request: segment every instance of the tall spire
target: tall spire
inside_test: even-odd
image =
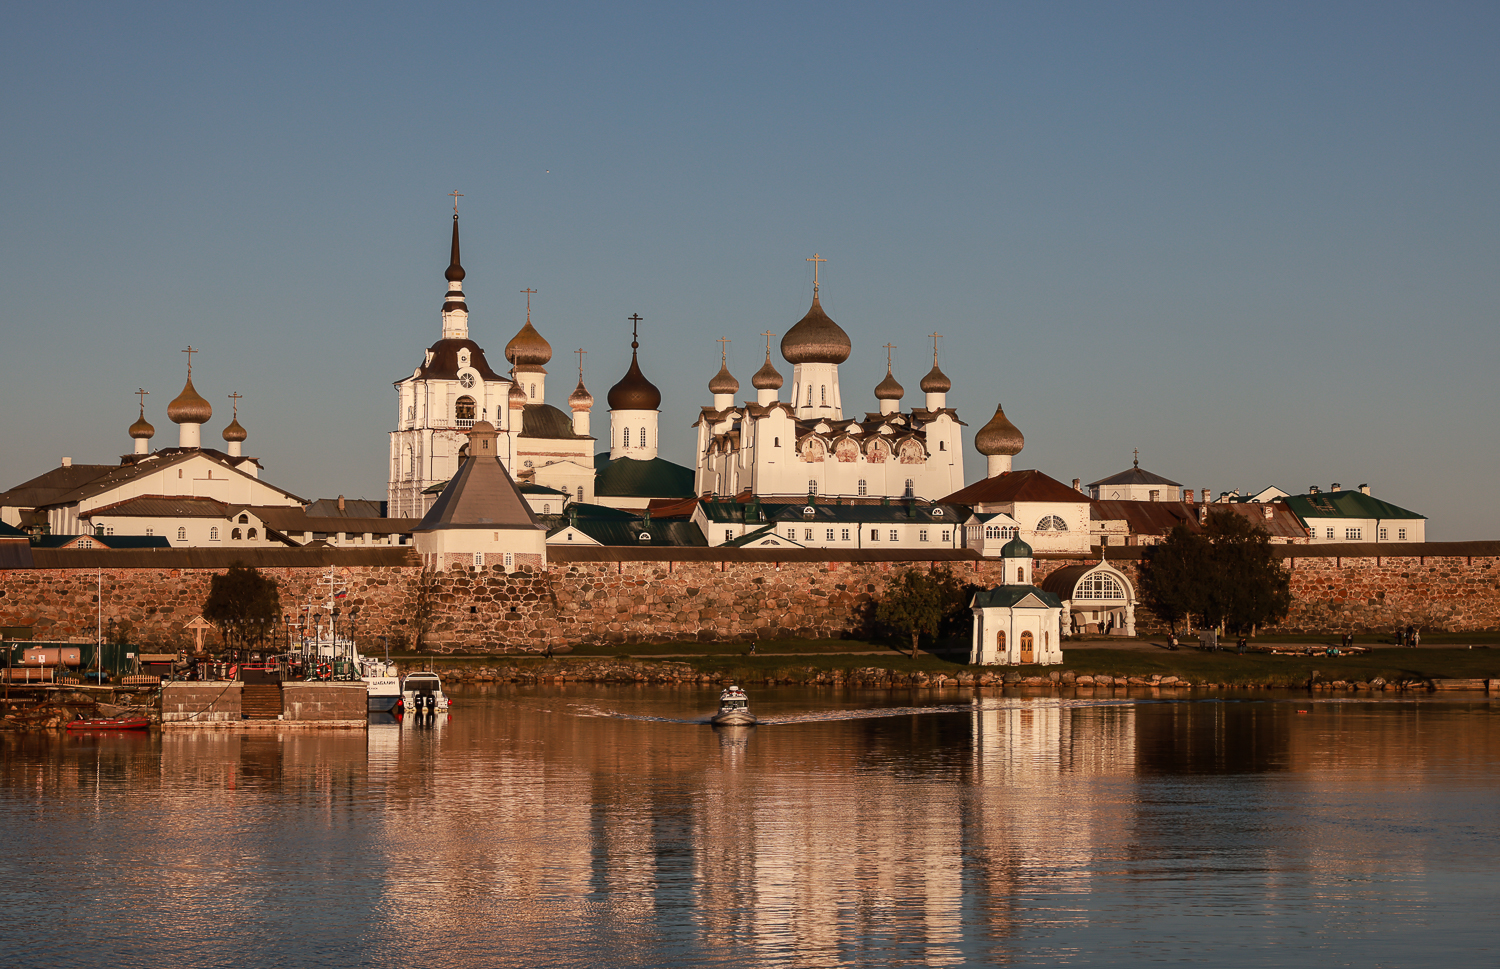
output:
[[[468,339],[468,312],[465,295],[461,285],[466,276],[460,260],[459,220],[457,210],[457,198],[462,197],[455,189],[453,223],[451,244],[450,263],[445,272],[445,278],[448,282],[448,289],[442,309],[443,339]]]

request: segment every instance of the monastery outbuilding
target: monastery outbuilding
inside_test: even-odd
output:
[[[970,664],[977,665],[1053,664],[1062,662],[1063,605],[1055,594],[1032,584],[1033,551],[1019,538],[1010,540],[1001,550],[999,556],[1007,583],[976,592],[970,603],[973,620]]]

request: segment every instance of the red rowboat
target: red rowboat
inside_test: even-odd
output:
[[[75,720],[67,724],[67,730],[141,730],[149,728],[149,720],[144,717],[118,717],[116,718],[100,718]]]

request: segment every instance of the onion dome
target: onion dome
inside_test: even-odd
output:
[[[609,390],[607,397],[607,402],[611,410],[658,410],[661,400],[661,394],[658,388],[645,378],[638,364],[636,349],[639,343],[633,342],[632,362],[625,376]]]
[[[552,348],[534,327],[528,318],[527,322],[505,348],[505,358],[518,369],[535,370],[546,364],[552,358]]]
[[[466,276],[465,270],[460,263],[460,250],[458,217],[456,213],[454,217],[451,248],[450,264],[445,273],[445,278],[451,282],[461,282]]]
[[[884,378],[877,386],[875,390],[875,397],[880,400],[900,400],[904,394],[904,388],[897,382],[888,367],[887,373]]]
[[[765,389],[778,390],[783,386],[784,380],[772,363],[768,352],[764,365],[752,376],[751,382],[753,387],[758,390]]]
[[[574,391],[569,395],[568,400],[571,409],[575,411],[589,411],[594,403],[594,397],[586,390],[581,377]]]
[[[205,424],[212,418],[212,408],[209,402],[196,392],[189,375],[183,391],[168,406],[167,411],[169,419],[178,424]]]
[[[995,414],[987,424],[976,433],[975,440],[976,449],[985,456],[1000,455],[1014,455],[1024,447],[1024,437],[1016,426],[1004,415],[1002,406],[998,406]]]
[[[824,312],[816,294],[810,309],[807,314],[784,335],[780,345],[783,357],[791,364],[812,363],[840,364],[849,357],[852,347],[848,334]]]
[[[236,417],[222,432],[223,439],[227,442],[242,442],[246,440],[248,436],[247,432],[243,426],[239,423]]]
[[[1005,558],[1033,558],[1033,549],[1018,536],[1015,536],[1000,549],[1000,557]]]
[[[514,410],[522,408],[526,405],[528,398],[527,392],[520,382],[512,382],[508,395],[508,405],[510,409]]]
[[[920,389],[925,393],[948,393],[951,389],[951,381],[939,368],[935,362],[933,367],[920,383]]]
[[[154,426],[145,420],[142,406],[138,420],[130,425],[129,430],[129,436],[134,439],[151,439],[154,435]]]
[[[732,376],[727,368],[727,360],[721,366],[720,370],[710,381],[708,385],[710,392],[715,395],[734,395],[739,391],[740,385],[737,379]]]

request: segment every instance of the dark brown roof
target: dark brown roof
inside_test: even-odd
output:
[[[104,474],[95,476],[71,490],[48,500],[49,505],[70,504],[105,492],[123,483],[187,461],[199,456],[212,460],[233,473],[250,476],[236,466],[248,459],[236,459],[215,450],[190,448],[159,451],[131,464],[109,467]],[[299,503],[304,505],[304,500],[259,478],[254,478],[258,483]]]
[[[414,530],[420,532],[457,528],[496,529],[530,529],[545,530],[545,526],[537,519],[498,457],[495,443],[497,435],[491,423],[480,421],[469,432],[469,457],[450,481],[429,511]]]
[[[445,273],[445,278],[451,282],[460,282],[464,279],[466,274],[460,262],[459,218],[456,211],[453,218],[450,258],[450,264]]]
[[[661,394],[658,388],[645,377],[639,367],[636,352],[633,348],[631,363],[626,375],[609,390],[606,401],[611,410],[657,410],[661,402]]]
[[[357,517],[347,515],[329,516],[310,514],[302,508],[264,506],[248,508],[269,527],[284,534],[293,532],[407,534],[414,530],[421,521],[415,518]]]
[[[783,357],[790,363],[842,363],[849,357],[852,347],[848,334],[825,313],[815,293],[812,305],[806,315],[783,336],[780,346]]]
[[[933,549],[916,558],[912,549],[810,549],[800,548],[754,549],[727,547],[658,547],[616,546],[612,547],[549,545],[547,552],[549,563],[560,564],[594,562],[658,561],[663,562],[903,562],[940,562],[973,561],[979,558],[977,551],[970,549]]]
[[[1060,599],[1071,599],[1078,581],[1090,572],[1099,567],[1100,562],[1093,562],[1088,564],[1068,566],[1054,571],[1046,576],[1041,583],[1042,589],[1055,595]]]
[[[1166,535],[1180,522],[1194,532],[1203,530],[1199,523],[1200,505],[1184,502],[1159,502],[1124,500],[1099,500],[1090,502],[1091,517],[1096,520],[1124,520],[1131,535]],[[1297,516],[1282,502],[1265,504],[1255,503],[1211,504],[1211,513],[1223,512],[1237,514],[1263,529],[1273,538],[1303,538],[1308,535]],[[1264,515],[1267,508],[1273,511],[1269,519]]]
[[[1089,487],[1117,484],[1130,485],[1145,485],[1154,484],[1181,487],[1181,483],[1170,480],[1135,466],[1127,470],[1098,481],[1090,483]]]
[[[784,382],[782,377],[773,365],[768,353],[763,366],[751,377],[751,384],[756,389],[780,389]]]
[[[120,465],[96,465],[74,464],[52,468],[43,474],[28,480],[0,494],[0,506],[27,508],[35,508],[53,503],[66,494],[93,480],[118,469]]]
[[[887,374],[877,385],[875,389],[875,397],[880,400],[900,400],[904,393],[904,388],[893,376],[889,368]]]
[[[494,372],[487,363],[482,349],[473,340],[444,338],[432,345],[428,351],[432,356],[431,362],[422,364],[418,369],[418,376],[427,379],[456,379],[459,371],[458,352],[466,347],[470,352],[470,365],[486,381],[507,379]]]
[[[113,517],[149,517],[156,518],[179,517],[227,518],[230,508],[228,504],[206,497],[148,495],[126,499],[80,514],[80,519],[91,519],[96,516]]]
[[[710,381],[708,386],[710,393],[716,395],[725,394],[732,395],[738,392],[740,385],[738,381],[728,370],[726,361],[721,364],[721,369]]]
[[[920,383],[920,389],[925,393],[946,393],[951,390],[951,381],[939,368],[936,361],[928,374],[923,377]]]
[[[943,498],[942,503],[973,504],[1022,501],[1087,502],[1087,497],[1036,469],[1009,472],[979,481]]]
[[[539,333],[528,318],[524,325],[506,346],[504,356],[519,370],[547,372],[541,367],[552,358],[552,347]]]

